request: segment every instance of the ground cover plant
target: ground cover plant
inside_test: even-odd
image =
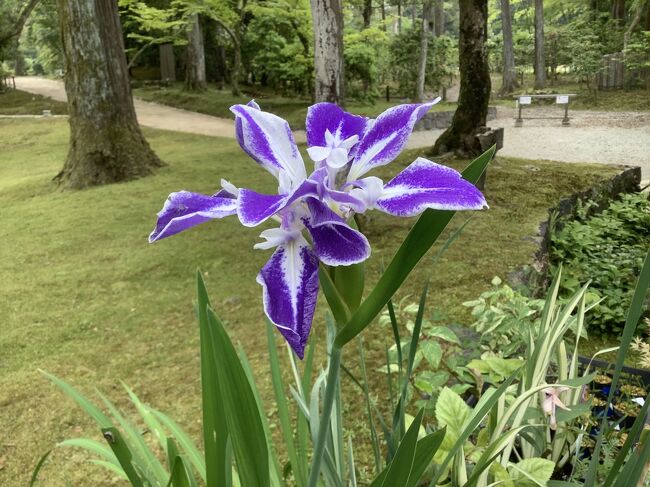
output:
[[[67,379],[84,392],[92,392],[91,384],[108,393],[122,408],[129,401],[113,391],[118,377],[128,383],[147,403],[177,419],[196,438],[200,427],[197,422],[198,374],[197,342],[192,307],[192,273],[200,266],[215,303],[229,319],[224,323],[236,342],[241,340],[254,370],[267,370],[265,334],[249,334],[247,330],[262,323],[261,313],[246,304],[260,299],[253,277],[263,265],[265,256],[249,252],[244,259],[240,249],[249,248],[257,234],[224,220],[216,237],[212,228],[196,228],[182,238],[150,247],[141,244],[151,230],[150,218],[160,207],[160,196],[178,189],[178,181],[186,181],[186,188],[209,193],[221,177],[272,192],[272,178],[248,170],[248,162],[232,140],[146,130],[147,136],[168,166],[153,178],[67,194],[57,192],[51,181],[66,151],[67,125],[62,120],[43,121],[3,121],[2,191],[3,219],[2,274],[17,277],[2,281],[2,314],[8,318],[1,337],[3,428],[1,479],[9,484],[26,484],[28,475],[21,466],[31,464],[52,443],[42,438],[44,429],[58,440],[95,432],[87,421],[42,380],[33,364]],[[535,245],[527,239],[559,198],[616,172],[604,166],[533,162],[538,171],[530,170],[531,161],[497,158],[488,172],[486,194],[492,210],[475,216],[441,259],[431,281],[429,302],[449,315],[450,321],[470,322],[461,302],[477,297],[493,277],[528,262]],[[366,232],[377,258],[368,268],[368,286],[377,280],[383,261],[394,254],[396,243],[388,234],[403,236],[409,224],[376,214],[366,224]],[[43,473],[54,485],[91,479],[96,486],[108,482],[95,470],[80,466],[86,457],[77,451],[53,454]],[[383,333],[368,333],[369,363],[380,365],[387,340]],[[431,274],[429,267],[421,266],[402,289],[403,295],[418,293]],[[237,262],[238,272],[228,284],[222,278],[226,262]],[[419,155],[410,150],[392,165],[395,173]],[[260,395],[271,398],[271,384],[260,384]],[[480,237],[485,244],[480,252],[468,244]],[[316,333],[324,334],[323,316],[317,316]],[[463,167],[467,161],[448,161],[453,167]],[[231,246],[222,245],[221,238],[229,238]],[[394,172],[379,172],[386,179]]]
[[[10,89],[0,94],[0,115],[42,115],[43,110],[50,110],[53,115],[60,115],[67,114],[67,104],[39,95],[29,93],[19,90]]]
[[[591,334],[618,334],[622,329],[626,311],[632,298],[636,277],[640,271],[646,251],[650,245],[650,202],[645,193],[623,194],[620,200],[611,202],[610,206],[596,215],[588,216],[588,210],[594,204],[589,202],[579,209],[575,220],[564,222],[558,231],[553,232],[551,240],[551,261],[556,266],[562,263],[565,267],[565,277],[562,284],[565,294],[571,294],[588,280],[592,281],[590,295],[591,302],[599,302],[592,311],[586,327]]]

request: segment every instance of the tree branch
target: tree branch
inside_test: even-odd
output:
[[[28,4],[24,7],[20,14],[18,18],[14,23],[14,29],[4,34],[0,34],[0,45],[4,44],[11,39],[20,35],[27,20],[29,16],[40,0],[29,0]]]

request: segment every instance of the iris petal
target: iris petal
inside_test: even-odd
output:
[[[267,316],[275,325],[298,356],[302,359],[304,355],[304,349],[308,339],[318,295],[318,259],[301,235],[297,238],[279,246],[257,276],[257,282],[262,285],[264,309]]]
[[[439,99],[423,104],[406,104],[393,107],[381,113],[372,126],[364,135],[357,148],[357,152],[350,171],[349,181],[357,179],[375,167],[386,165],[396,158],[404,147],[415,125]]]
[[[365,261],[370,255],[371,249],[366,237],[361,233],[351,227],[340,217],[320,201],[314,198],[308,198],[307,203],[312,217],[305,224],[312,238],[314,251],[321,262],[331,266],[350,265]]]
[[[244,105],[234,105],[230,109],[236,116],[236,134],[238,142],[244,151],[267,170],[280,179],[279,173],[283,173],[287,176],[284,180],[296,185],[306,178],[306,173],[304,163],[296,145],[294,137],[287,122],[283,119],[273,114],[262,111],[252,106]],[[291,188],[285,187],[283,192],[288,192]]]
[[[366,129],[368,121],[366,117],[354,115],[346,112],[336,105],[332,103],[325,102],[312,105],[308,110],[306,120],[306,128],[307,142],[310,147],[315,146],[327,147],[332,145],[333,137],[331,135],[338,136],[338,140],[342,141],[356,135],[360,137]],[[326,137],[328,130],[331,137]]]
[[[476,187],[461,177],[460,173],[451,168],[435,163],[423,158],[418,158],[392,180],[385,185],[382,195],[376,202],[376,207],[384,212],[397,216],[414,216],[428,208],[444,210],[477,210],[488,206],[484,197]]]
[[[168,237],[205,222],[235,214],[237,210],[237,201],[223,190],[212,196],[185,191],[175,192],[170,194],[158,216],[156,227],[149,236],[149,243]]]

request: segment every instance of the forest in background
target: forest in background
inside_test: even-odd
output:
[[[221,88],[229,87],[236,93],[261,91],[285,96],[312,97],[314,82],[314,40],[311,8],[309,0],[119,0],[120,16],[131,78],[141,83],[153,80],[185,80],[185,90],[201,90],[210,82]],[[490,0],[488,4],[487,45],[490,72],[502,74],[503,81],[494,85],[491,91],[506,94],[515,92],[527,75],[535,73],[535,88],[543,89],[558,82],[558,77],[565,75],[594,91],[598,88],[598,76],[606,67],[602,56],[613,55],[625,65],[623,88],[650,88],[650,0]],[[417,100],[428,94],[445,94],[458,71],[459,2],[438,0],[407,1],[345,0],[340,11],[343,44],[344,92],[347,98],[371,102],[385,96],[387,89],[393,96]],[[64,65],[55,0],[6,0],[0,4],[0,60],[4,72],[53,76],[62,74]],[[30,11],[20,35],[12,35],[26,11]]]

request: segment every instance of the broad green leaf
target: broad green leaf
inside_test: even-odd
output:
[[[202,274],[197,270],[197,284],[198,306],[197,313],[199,321],[200,337],[200,350],[203,426],[203,433],[206,473],[206,483],[209,487],[218,486],[230,487],[231,466],[227,459],[228,431],[223,404],[219,396],[217,369],[207,314],[207,309],[210,304]]]
[[[440,427],[447,426],[448,430],[458,435],[464,426],[471,413],[471,409],[458,394],[454,392],[449,388],[445,386],[440,393],[435,408],[435,413],[437,422]]]
[[[267,441],[265,433],[255,397],[239,358],[224,328],[212,310],[207,308],[207,317],[219,391],[219,399],[223,405],[223,409],[241,484],[248,486],[265,487],[270,486],[270,477]]]
[[[431,340],[422,341],[421,350],[426,361],[430,364],[433,369],[437,369],[440,363],[441,358],[443,353],[441,348],[439,344],[435,341]]]
[[[347,323],[339,332],[336,338],[336,347],[341,347],[363,331],[381,311],[386,304],[400,287],[415,266],[437,240],[455,213],[451,211],[443,211],[427,209],[414,225],[382,275],[375,287]],[[469,165],[462,173],[463,178],[472,183],[476,183],[485,170],[497,149],[493,146]]]
[[[476,429],[492,409],[500,398],[505,394],[508,388],[515,378],[518,372],[515,372],[500,385],[496,390],[490,389],[482,396],[472,412],[470,417],[447,455],[437,468],[429,484],[430,487],[434,487],[444,472],[445,473],[450,462],[462,448],[467,439],[474,433]]]
[[[426,334],[431,337],[437,337],[451,343],[460,344],[460,342],[456,334],[450,328],[443,326],[434,326],[427,329]]]
[[[545,486],[552,476],[555,466],[554,462],[541,458],[530,458],[521,460],[516,464],[511,464],[509,467],[510,476],[514,481],[516,487],[541,486]]]

